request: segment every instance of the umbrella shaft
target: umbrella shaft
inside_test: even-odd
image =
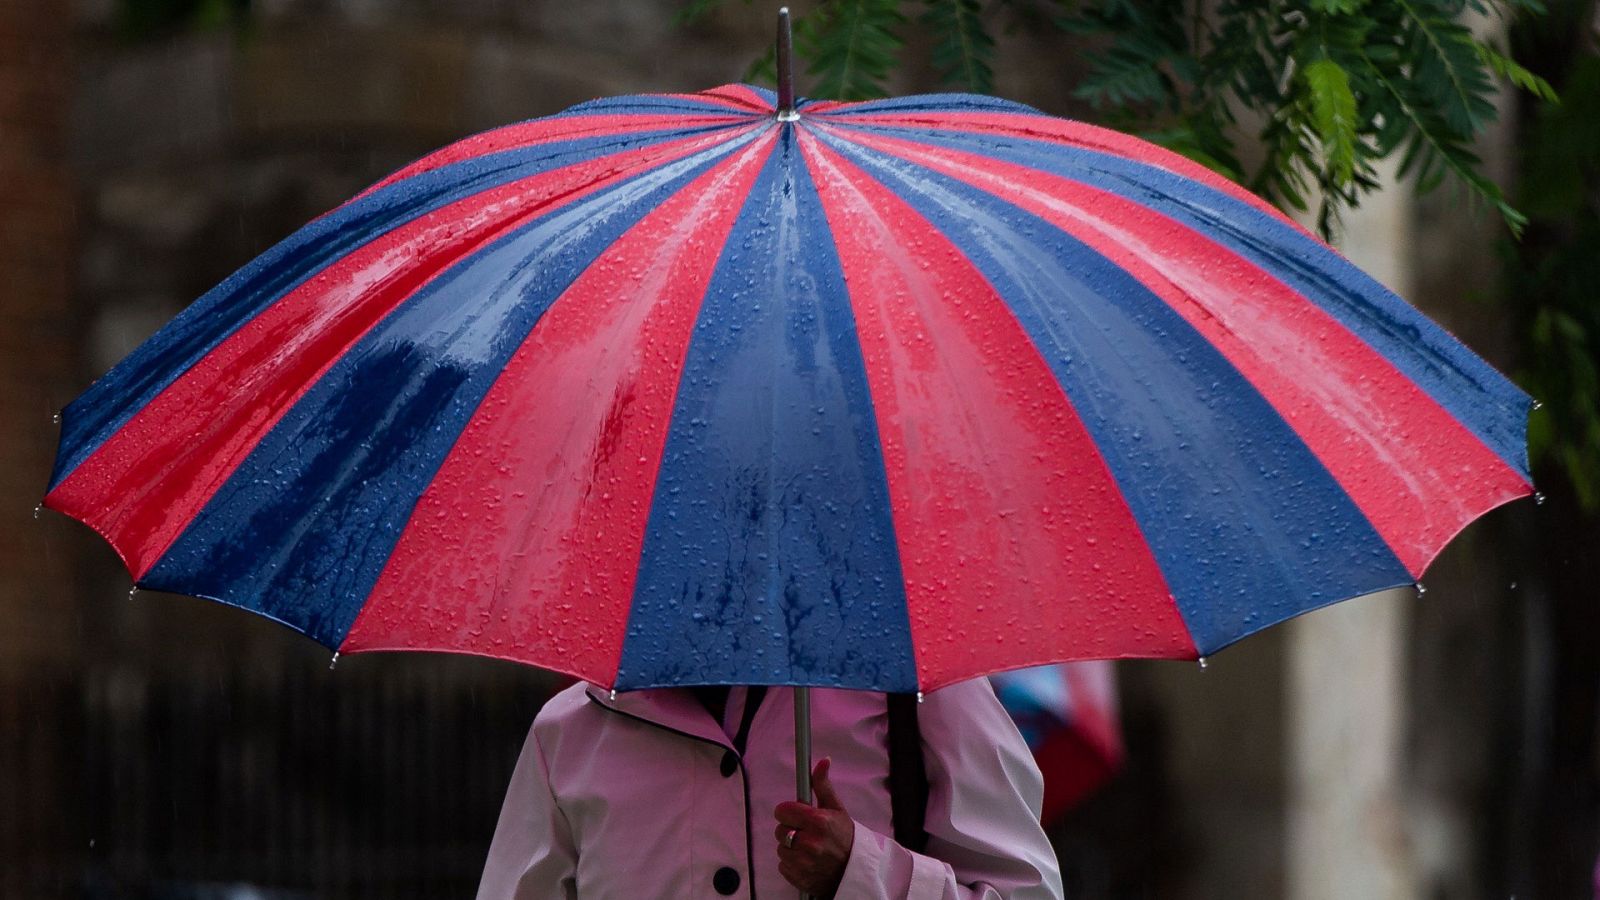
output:
[[[795,734],[797,795],[800,802],[812,803],[811,774],[811,744],[809,690],[807,687],[796,687],[794,691]]]
[[[795,105],[793,85],[792,46],[792,33],[788,8],[784,7],[779,10],[779,16],[775,56],[778,91],[777,113],[780,119],[786,119],[793,115]]]
[[[794,689],[794,704],[797,794],[800,801],[808,804],[812,802],[811,769],[811,742],[809,688],[802,686]],[[810,895],[802,893],[801,900],[810,900]]]

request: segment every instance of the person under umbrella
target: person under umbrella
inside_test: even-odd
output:
[[[695,94],[614,98],[466,139],[414,163],[282,241],[194,304],[62,411],[61,444],[45,504],[90,524],[120,552],[137,586],[213,598],[277,620],[341,652],[409,649],[471,653],[538,665],[636,696],[607,707],[617,720],[702,685],[771,685],[803,721],[808,688],[948,694],[973,677],[1043,662],[1134,657],[1197,659],[1295,614],[1416,580],[1453,534],[1489,509],[1531,492],[1525,441],[1530,399],[1444,331],[1258,199],[1189,161],[1134,139],[989,97],[947,95],[840,104],[734,85]],[[561,760],[536,727],[531,758],[568,829],[642,813],[601,794],[563,814],[560,775],[582,771],[590,785],[656,771],[657,798],[710,777],[679,744],[615,741],[612,756],[582,745]],[[955,780],[1010,772],[963,721],[928,711],[927,734],[951,728],[948,760],[928,737],[927,833],[957,877],[987,839]],[[885,823],[868,790],[882,766],[846,762],[846,752],[877,753],[876,711],[830,710],[822,741],[829,798],[851,814],[851,863]],[[678,806],[657,802],[644,812],[665,823],[624,850],[649,858],[669,836],[700,861]],[[823,875],[810,814],[774,833],[810,878]],[[752,807],[777,809],[781,777],[753,776],[748,752],[735,761]],[[727,752],[726,733],[701,703],[671,722]],[[740,873],[720,854],[709,882],[727,888]],[[745,880],[762,874],[747,823]],[[888,872],[916,860],[882,845]],[[809,760],[790,769],[808,800]],[[797,759],[808,759],[807,729],[794,729]]]
[[[1058,863],[1039,823],[1043,786],[1030,752],[986,681],[977,678],[930,693],[920,705],[911,696],[817,688],[811,693],[816,807],[793,801],[795,766],[791,688],[656,689],[611,695],[590,684],[578,684],[557,695],[541,710],[516,765],[478,893],[479,900],[529,900],[548,897],[784,897],[798,889],[816,897],[1045,900],[1063,897]]]

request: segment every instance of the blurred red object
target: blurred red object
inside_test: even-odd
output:
[[[1015,670],[990,676],[997,694],[1031,748],[1044,777],[1044,796],[1041,820],[1048,826],[1068,812],[1119,770],[1124,757],[1113,664],[1109,661],[1088,661]]]

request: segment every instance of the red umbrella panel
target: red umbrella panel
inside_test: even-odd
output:
[[[438,649],[520,660],[621,689],[680,684],[791,684],[913,692],[1000,670],[1069,659],[1202,656],[1270,624],[1344,598],[1414,582],[1447,540],[1484,511],[1530,491],[1524,441],[1528,398],[1448,334],[1265,203],[1189,161],[1132,138],[989,97],[938,95],[848,104],[800,101],[796,115],[777,117],[770,92],[735,84],[697,94],[617,97],[471,137],[410,165],[287,238],[207,294],[69,405],[46,504],[90,524],[119,551],[139,586],[218,599],[282,622],[338,650]]]

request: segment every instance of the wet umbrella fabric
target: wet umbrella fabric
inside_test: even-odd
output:
[[[1259,199],[1183,159],[1131,138],[983,96],[939,95],[849,104],[801,101],[797,121],[778,121],[770,92],[735,84],[699,94],[617,97],[469,138],[412,164],[292,235],[207,294],[67,407],[47,505],[87,522],[115,546],[140,586],[214,598],[278,620],[337,650],[442,649],[520,660],[621,689],[703,683],[818,685],[924,691],[990,671],[1068,659],[1202,656],[1270,624],[1340,599],[1413,582],[1450,537],[1484,511],[1530,491],[1524,438],[1528,398],[1442,330]]]

